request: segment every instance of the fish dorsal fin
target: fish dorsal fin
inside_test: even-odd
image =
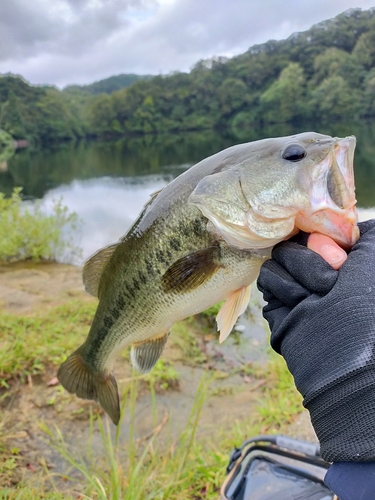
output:
[[[149,207],[156,199],[160,193],[165,188],[162,188],[158,190],[153,192],[149,195],[149,199],[146,202],[143,207],[140,215],[139,217],[140,219],[145,212],[146,212]]]
[[[204,283],[222,266],[219,262],[219,247],[213,246],[189,254],[179,259],[170,266],[163,276],[161,281],[163,288],[166,293],[173,291],[185,293],[191,291]]]
[[[127,232],[124,236],[120,238],[119,243],[121,243],[127,240],[129,236],[137,226],[140,222],[148,210],[150,206],[156,199],[160,193],[164,188],[162,188],[150,194],[150,197],[143,206],[141,211],[138,217],[130,227]]]
[[[148,340],[144,342],[132,345],[130,355],[132,364],[135,369],[142,373],[146,373],[150,371],[154,366],[158,360],[163,350],[168,338],[168,332],[159,336],[155,337]]]
[[[150,199],[146,202],[145,207],[152,203],[154,200],[160,193],[164,188],[164,187],[153,192],[149,195],[150,197]]]
[[[228,337],[234,326],[239,316],[244,313],[249,303],[250,298],[251,286],[242,287],[231,294],[222,306],[216,318],[217,328],[220,332],[219,342],[221,343]]]
[[[92,295],[98,298],[99,285],[102,274],[105,267],[111,256],[118,245],[118,243],[115,243],[99,250],[87,260],[84,264],[82,275],[83,277],[83,283],[86,291]]]

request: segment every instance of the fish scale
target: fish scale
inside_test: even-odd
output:
[[[117,425],[120,417],[119,399],[116,381],[111,371],[115,356],[124,348],[131,346],[131,362],[141,372],[149,371],[162,353],[172,324],[224,300],[217,318],[221,341],[227,337],[249,301],[250,285],[257,277],[262,263],[269,257],[275,244],[292,236],[301,229],[310,232],[317,231],[330,236],[347,249],[357,240],[353,168],[355,137],[340,139],[310,132],[292,136],[262,140],[228,148],[202,161],[182,174],[150,199],[129,231],[120,241],[97,252],[84,264],[83,279],[86,290],[100,300],[87,339],[60,367],[58,377],[64,388],[80,397],[97,400]]]

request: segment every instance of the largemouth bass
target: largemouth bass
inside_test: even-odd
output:
[[[239,316],[248,305],[251,284],[257,277],[262,263],[269,257],[275,244],[292,236],[300,230],[328,235],[344,247],[350,248],[358,238],[357,219],[355,205],[353,163],[355,137],[340,139],[314,133],[305,133],[292,136],[263,140],[231,147],[205,159],[185,172],[152,197],[132,227],[120,241],[97,252],[84,264],[83,279],[86,290],[100,300],[87,340],[60,366],[58,377],[64,388],[82,398],[97,400],[116,425],[120,417],[118,389],[111,370],[115,354],[130,345],[132,365],[142,372],[150,371],[161,354],[174,323],[226,299],[217,317],[221,341],[227,337]]]

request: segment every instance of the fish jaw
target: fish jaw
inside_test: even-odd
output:
[[[359,237],[359,230],[357,226],[358,216],[355,207],[351,207],[353,208],[339,212],[329,209],[324,209],[307,216],[300,214],[296,217],[296,227],[301,230],[310,233],[317,232],[329,236],[339,245],[343,248],[348,250],[355,244]]]
[[[356,141],[354,135],[343,139],[338,139],[333,149],[328,156],[315,167],[309,192],[310,206],[296,215],[295,224],[297,228],[308,233],[317,232],[329,236],[344,249],[349,249],[355,244],[359,237],[359,230],[357,226],[358,218],[356,203],[354,181],[353,160]]]

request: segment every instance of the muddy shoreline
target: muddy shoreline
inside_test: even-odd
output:
[[[159,388],[154,400],[146,384],[140,383],[136,406],[136,420],[135,439],[147,439],[156,427],[166,444],[186,426],[199,383],[204,373],[216,373],[216,378],[210,382],[210,395],[202,410],[199,422],[198,435],[214,438],[216,431],[234,425],[239,425],[251,415],[258,402],[264,380],[241,371],[241,363],[252,365],[246,354],[250,343],[257,359],[263,351],[263,361],[266,360],[265,348],[266,334],[261,338],[264,326],[259,307],[254,298],[249,316],[246,321],[253,325],[256,337],[244,341],[240,333],[236,333],[227,345],[220,346],[217,342],[214,329],[207,329],[202,333],[196,323],[190,322],[186,327],[193,329],[205,359],[204,363],[197,363],[185,358],[179,347],[169,342],[162,357],[172,365],[178,374],[178,384],[165,390]],[[17,466],[8,477],[8,486],[15,486],[22,481],[28,485],[44,480],[46,471],[57,475],[69,473],[70,469],[60,455],[51,447],[43,426],[52,429],[57,425],[72,453],[79,455],[91,442],[94,452],[100,454],[103,446],[98,429],[90,436],[89,413],[99,416],[103,415],[99,406],[92,402],[81,400],[63,390],[56,380],[56,367],[50,366],[43,374],[11,382],[8,390],[2,390],[0,409],[2,417],[1,428],[7,448],[17,449]],[[35,312],[60,305],[72,299],[96,302],[83,289],[80,267],[46,262],[38,264],[28,262],[0,267],[0,311],[17,315],[32,316]],[[314,441],[314,435],[306,413],[301,413],[291,429],[291,435]],[[114,368],[119,383],[120,395],[126,388],[132,375],[128,360],[119,357]],[[122,435],[124,439],[128,438],[130,415],[125,415],[122,424]],[[59,478],[60,487],[65,486]]]

